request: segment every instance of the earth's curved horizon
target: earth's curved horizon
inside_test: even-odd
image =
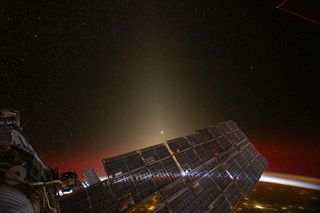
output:
[[[275,173],[265,173],[260,180],[249,198],[243,198],[238,204],[233,212],[271,212],[295,212],[299,213],[306,212],[319,212],[320,208],[319,201],[320,203],[320,179],[300,176]]]

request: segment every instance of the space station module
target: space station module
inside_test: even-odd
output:
[[[0,212],[41,212],[41,205],[39,197],[43,195],[42,185],[47,179],[50,170],[45,165],[40,159],[27,140],[21,133],[20,120],[19,112],[11,110],[0,110],[0,188]]]

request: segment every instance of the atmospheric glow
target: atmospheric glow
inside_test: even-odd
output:
[[[306,188],[318,190],[320,190],[320,184],[303,181],[294,179],[295,176],[292,176],[292,178],[286,178],[274,176],[268,175],[262,175],[260,179],[260,181],[265,182],[274,183],[279,184],[292,186]]]

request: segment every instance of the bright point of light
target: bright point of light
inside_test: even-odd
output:
[[[164,134],[164,131],[162,130],[159,132],[162,134]]]
[[[255,208],[262,209],[265,207],[259,205],[255,205]]]
[[[70,194],[74,191],[72,189],[68,191],[66,191],[62,194]]]
[[[60,196],[67,195],[65,194],[70,194],[74,191],[71,189],[69,191],[65,191],[59,190],[58,193]]]
[[[103,181],[107,179],[107,177],[106,176],[102,176],[98,178],[101,180],[99,181]]]
[[[155,206],[151,206],[147,208],[149,209],[147,210],[151,210],[150,211],[155,209]]]
[[[184,171],[181,171],[182,175],[182,176],[186,176],[189,172],[188,170]]]

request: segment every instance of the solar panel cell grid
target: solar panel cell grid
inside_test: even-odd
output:
[[[117,210],[115,204],[115,200],[111,194],[111,190],[107,182],[103,181],[93,185],[88,188],[84,189],[68,197],[63,198],[60,203],[60,209],[62,213],[66,213],[87,211],[92,212],[102,212],[105,210],[111,209],[107,212],[116,212]]]
[[[240,141],[236,134],[233,132],[226,134],[226,137],[231,144],[235,145],[239,143]]]
[[[208,212],[213,213],[230,213],[232,209],[231,208],[230,204],[229,203],[225,198],[223,195],[220,195],[215,201],[213,205],[211,206],[210,207]]]
[[[235,130],[235,132],[234,132],[237,136],[239,139],[239,141],[241,141],[247,138],[243,133],[242,131],[238,129],[239,130]]]
[[[161,147],[157,148],[157,153],[159,157],[159,159],[162,159],[166,157],[170,156],[170,154],[168,150],[165,146],[166,145],[162,144]]]
[[[223,123],[219,123],[218,126],[221,131],[222,129],[222,132],[226,134],[232,132],[232,130],[230,126],[229,126],[227,122],[221,122]]]
[[[199,193],[197,196],[197,200],[198,199],[200,204],[203,209],[206,209],[208,205],[210,205],[212,203],[212,199],[210,195],[209,197],[207,193],[209,193],[205,190],[204,189],[203,193]]]
[[[86,189],[89,197],[94,195],[99,192],[103,192],[111,195],[111,189],[107,181],[101,181],[103,182],[99,182],[93,185],[92,185]]]
[[[184,179],[182,178],[180,178],[160,190],[161,193],[164,198],[166,199],[177,193],[179,191],[185,187],[186,187],[186,183]]]
[[[217,139],[215,139],[209,142],[210,143],[211,143],[213,147],[214,152],[218,154],[222,153],[226,150],[223,148],[224,147],[219,144],[221,143],[218,143]]]
[[[73,194],[72,196],[68,196],[63,199],[60,202],[60,206],[61,204],[62,208],[66,207],[72,204],[76,204],[82,202],[82,201],[87,199],[87,194],[85,190],[82,190],[78,192]]]
[[[200,134],[196,133],[197,134],[194,134],[186,136],[187,140],[188,140],[190,145],[193,146],[195,146],[199,144],[204,142],[205,141],[201,139]]]
[[[115,201],[111,202],[113,199],[111,199],[111,197],[101,194],[100,195],[92,197],[90,197],[90,205],[93,206],[99,206],[103,204],[101,203],[103,203],[105,207],[112,207],[115,203]]]
[[[225,151],[231,148],[232,146],[232,144],[227,140],[228,139],[224,136],[217,138],[217,142],[220,144],[223,149],[223,151]]]
[[[129,208],[135,204],[134,197],[133,199],[132,194],[129,193],[117,199],[116,203],[119,210],[120,211],[121,211],[125,210]]]
[[[167,173],[161,161],[159,161],[149,166],[150,173],[152,174],[153,178],[155,181],[158,187],[161,188],[167,185],[173,181],[174,179],[171,175]]]
[[[192,192],[189,188],[185,188],[182,193],[175,197],[174,198],[174,199],[168,201],[168,205],[172,212],[186,212],[190,213],[197,212],[202,212],[202,208],[200,204],[198,202],[196,198]]]
[[[250,162],[243,154],[244,153],[239,153],[234,157],[234,161],[239,165],[242,170],[246,168]]]
[[[188,172],[187,173],[185,177],[188,179],[186,180],[192,181],[192,182],[200,178],[206,176],[208,172],[205,166],[203,165],[201,165],[195,169]]]
[[[168,145],[172,151],[172,152],[177,153],[182,151],[190,147],[190,145],[187,139],[183,137],[179,137],[181,138],[178,138],[167,141]]]
[[[205,166],[208,171],[212,170],[219,165],[219,160],[218,162],[217,158],[213,158],[211,159],[205,163]]]
[[[243,165],[249,165],[252,160],[254,159],[254,155],[252,153],[251,154],[249,150],[245,149],[241,151],[242,158],[243,162]]]
[[[217,126],[213,126],[208,128],[215,139],[216,138],[220,136],[224,134],[223,133]]]
[[[157,187],[152,178],[152,176],[147,169],[140,169],[140,170],[133,172],[132,175],[135,186],[140,195],[140,198],[143,199],[147,197],[153,193],[157,191]]]
[[[253,183],[256,183],[260,177],[260,176],[257,175],[255,169],[256,171],[255,166],[252,162],[248,167],[244,170],[247,175]]]
[[[117,199],[118,200],[122,201],[123,199],[121,198],[131,196],[134,201],[137,202],[141,200],[141,199],[135,186],[131,176],[128,175],[128,176],[116,178],[111,184],[111,187],[114,195]]]
[[[224,194],[226,198],[229,202],[231,206],[235,206],[239,200],[240,200],[242,195],[240,189],[234,184],[236,183],[231,183],[227,188],[226,190],[225,188]]]
[[[235,150],[231,149],[229,150],[228,150],[218,155],[219,161],[221,162],[225,162],[229,159],[231,158],[234,153],[234,151]]]
[[[198,157],[201,161],[201,162],[205,162],[214,157],[214,147],[213,143],[209,142],[206,142],[194,147],[194,149]]]
[[[174,212],[182,212],[185,208],[186,206],[184,202],[183,201],[182,194],[178,195],[176,197],[172,198],[171,199],[167,201],[169,208]],[[183,189],[186,190],[187,190],[187,188]]]
[[[237,203],[243,194],[249,195],[266,167],[268,162],[256,149],[233,121],[227,121],[208,128],[197,130],[198,133],[170,140],[167,143],[174,156],[171,156],[165,144],[160,144],[107,159],[103,160],[105,170],[108,174],[109,180],[101,182],[61,200],[60,204],[62,213],[79,212],[117,212],[128,211],[130,207],[143,202],[155,193],[160,194],[161,202],[153,212],[174,212],[179,213],[192,212],[230,212]],[[184,171],[183,176],[180,170]]]
[[[261,176],[265,168],[264,167],[261,163],[258,164],[258,168],[259,174],[258,172],[259,176]]]
[[[233,179],[237,179],[239,174],[241,173],[242,169],[239,165],[234,159],[230,159],[227,163],[225,167],[228,172],[230,173],[233,178]]]
[[[257,156],[259,163],[263,166],[261,167],[266,167],[268,164],[267,160],[260,154],[259,153],[258,158]]]
[[[167,173],[168,174],[172,176],[177,176],[178,178],[181,174],[180,175],[180,170],[176,163],[172,157],[165,159],[161,161]]]
[[[157,145],[143,149],[141,150],[141,154],[144,160],[147,164],[164,158],[170,156],[170,154],[166,147],[165,148],[164,144],[160,144],[158,145]]]
[[[201,213],[203,212],[202,208],[200,204],[194,195],[191,190],[187,190],[182,196],[183,196],[184,203],[186,208],[185,207],[185,212],[191,213],[195,212],[196,213]]]
[[[245,170],[246,174],[250,177],[253,182],[256,183],[260,178],[265,168],[266,167],[262,166],[259,162],[259,159],[257,158],[255,158],[251,163]]]
[[[104,167],[106,172],[108,176],[113,176],[117,174],[117,173],[121,173],[120,174],[128,172],[128,169],[126,165],[121,156],[117,156],[109,159],[103,160],[104,164]]]
[[[239,180],[238,178],[237,183],[241,190],[245,195],[249,195],[253,189],[253,188],[255,185],[247,175],[245,172],[242,172],[239,176]]]
[[[182,152],[175,154],[177,160],[184,171],[191,170],[195,168],[200,165],[201,162],[200,161],[195,153],[192,149],[189,149]]]
[[[130,152],[132,153],[128,153],[122,156],[123,160],[127,166],[128,170],[128,171],[132,171],[133,170],[141,167],[144,166],[144,163],[140,155],[138,154],[140,153],[134,152]]]
[[[203,209],[205,209],[219,196],[221,192],[214,182],[210,177],[206,176],[197,180],[193,185],[195,194],[200,204],[202,205]]]
[[[247,148],[251,154],[255,156],[258,154],[259,154],[259,153],[255,147],[251,144],[249,144],[246,146],[246,150]]]
[[[235,122],[231,120],[227,122],[229,126],[232,130],[235,130],[239,128]]]
[[[205,141],[208,141],[214,139],[214,137],[210,131],[210,130],[206,128],[204,129],[195,130],[200,134],[201,139]]]
[[[110,204],[111,207],[112,205],[112,204],[115,200],[112,195],[110,191],[103,187],[104,188],[98,188],[94,191],[91,192],[95,194],[91,194],[90,196],[88,192],[88,194],[90,202],[91,205],[95,205],[97,203],[101,201],[101,202],[103,201],[105,203]]]
[[[221,192],[219,188],[218,188],[214,182],[212,182],[212,179],[206,178],[205,177],[206,181],[205,185],[209,195],[210,196],[212,197],[212,201],[217,198],[220,194]]]
[[[209,175],[214,181],[221,191],[225,189],[232,181],[231,177],[228,174],[221,166],[220,166],[215,169],[208,172]]]

